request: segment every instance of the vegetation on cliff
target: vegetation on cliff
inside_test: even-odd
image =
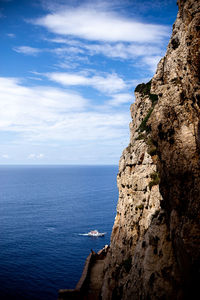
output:
[[[198,58],[200,46],[199,24],[200,16],[200,1],[178,0],[179,12],[174,26],[171,40],[168,46],[166,55],[159,63],[155,76],[147,83],[140,84],[135,88],[136,100],[131,107],[131,115],[133,120],[130,126],[131,135],[129,147],[124,150],[120,160],[118,178],[119,198],[116,217],[112,233],[110,250],[106,259],[104,277],[101,296],[103,300],[118,299],[126,300],[131,299],[155,299],[178,300],[195,299],[199,289],[200,233],[199,223],[200,213],[200,157],[199,146],[200,110],[199,99],[200,91]]]
[[[140,125],[138,129],[138,131],[143,132],[143,131],[150,132],[151,128],[147,123],[152,113],[154,108],[158,101],[158,96],[155,94],[153,94],[149,91],[151,91],[151,79],[150,81],[145,84],[145,83],[140,84],[136,86],[135,91],[135,92],[139,93],[142,97],[147,96],[148,96],[151,101],[152,105],[147,114],[144,118]]]

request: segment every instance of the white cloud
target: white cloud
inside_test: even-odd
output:
[[[56,48],[52,50],[52,52],[60,56],[62,56],[68,54],[68,53],[73,54],[79,54],[96,55],[101,54],[110,58],[119,58],[126,59],[135,58],[139,56],[145,55],[147,52],[151,54],[157,54],[161,52],[160,48],[147,45],[141,45],[122,43],[110,44],[106,43],[102,44],[86,44],[80,43],[80,45],[73,46]]]
[[[28,155],[28,159],[34,159],[36,155],[31,153],[31,154]]]
[[[147,44],[123,43],[116,43],[112,44],[106,43],[95,43],[97,44],[83,43],[72,40],[61,40],[70,46],[66,47],[59,47],[52,49],[47,48],[43,49],[34,48],[27,46],[21,46],[13,48],[14,51],[28,55],[36,56],[40,53],[45,52],[54,53],[63,60],[56,65],[62,68],[72,69],[77,67],[81,61],[87,64],[90,64],[88,57],[88,55],[92,56],[101,54],[109,58],[128,59],[139,59],[144,64],[153,72],[155,72],[157,64],[161,57],[160,55],[162,52],[161,48],[158,46]],[[57,77],[56,81],[65,85],[72,85],[76,75],[76,81],[80,79],[79,75],[70,74],[66,75],[64,80],[64,75],[58,73],[57,75],[53,74],[52,77]],[[95,78],[82,78],[83,84],[97,86],[95,83]],[[67,80],[67,75],[69,79],[72,79],[71,84],[69,84],[69,80]],[[52,41],[60,42],[60,40],[53,39]],[[96,81],[100,81],[100,78],[96,78]],[[48,77],[51,79],[51,76]]]
[[[42,81],[42,79],[38,77],[27,76],[29,77],[26,77],[32,80]]]
[[[50,51],[58,55],[66,55],[68,53],[78,54],[82,54],[86,52],[82,49],[77,47],[71,47],[73,46],[69,47],[56,48]]]
[[[0,78],[0,91],[1,97],[0,101],[1,105],[0,118],[0,129],[3,130],[26,131],[30,130],[37,131],[39,127],[51,126],[47,124],[54,123],[58,118],[62,119],[62,112],[68,112],[81,111],[87,104],[87,100],[76,93],[69,91],[48,87],[37,86],[33,87],[26,87],[20,84],[19,80],[12,78]],[[26,127],[27,123],[29,127]]]
[[[129,43],[125,42],[111,43],[92,43],[86,42],[84,43],[77,40],[56,38],[47,40],[54,43],[59,43],[67,45],[59,47],[49,50],[51,52],[59,56],[61,59],[59,66],[65,68],[70,68],[77,67],[78,61],[84,60],[85,63],[89,64],[88,56],[101,55],[113,59],[133,60],[137,59],[137,62],[141,62],[147,66],[151,71],[155,72],[155,66],[157,62],[161,56],[163,51],[160,44],[143,43]]]
[[[20,46],[18,47],[14,47],[13,50],[19,53],[22,53],[26,55],[30,55],[35,56],[42,51],[40,49],[27,46]]]
[[[162,57],[160,56],[147,56],[143,57],[142,61],[145,65],[149,65],[148,66],[153,73],[156,71],[157,67],[157,65]]]
[[[158,46],[145,45],[137,44],[132,44],[134,43],[128,44],[122,43],[118,43],[116,44],[107,44],[85,45],[85,47],[92,55],[97,54],[102,54],[108,57],[113,58],[117,58],[128,59],[135,58],[139,56],[143,56],[147,54],[151,55],[160,54],[161,50]]]
[[[50,73],[46,74],[49,79],[53,81],[57,82],[65,86],[90,86],[102,92],[109,93],[117,92],[126,88],[127,86],[123,79],[121,78],[116,74],[109,74],[104,77],[102,76],[97,76],[89,77],[74,73],[67,73],[53,72],[55,73]]]
[[[9,155],[8,154],[4,154],[3,153],[2,158],[7,159],[9,158]]]
[[[36,154],[32,153],[28,155],[28,159],[40,159],[44,158],[44,154],[40,153],[41,154]]]
[[[11,38],[13,38],[17,36],[13,33],[8,33],[7,36]]]
[[[134,98],[132,94],[124,93],[120,93],[122,94],[118,94],[114,95],[112,99],[107,102],[107,104],[111,105],[112,106],[119,106],[123,104],[132,103]]]
[[[12,78],[0,78],[0,92],[1,96],[0,101],[1,108],[0,113],[0,131],[6,131],[7,135],[14,133],[13,138],[18,143],[24,141],[28,141],[31,145],[33,142],[44,143],[55,141],[59,141],[67,144],[73,142],[78,146],[79,141],[93,141],[95,140],[102,141],[121,138],[127,136],[128,128],[129,111],[111,110],[108,105],[104,110],[102,108],[105,103],[96,106],[90,101],[78,94],[68,90],[55,88],[38,86],[30,87],[23,86],[18,79]],[[32,152],[29,158],[42,158],[42,153],[36,154]],[[116,97],[116,101],[120,102]]]
[[[37,25],[45,26],[50,31],[62,35],[68,35],[94,41],[103,41],[116,42],[120,41],[127,42],[145,42],[158,43],[169,34],[167,26],[165,26],[143,23],[123,17],[115,13],[99,8],[91,8],[82,6],[77,8],[70,8],[62,9],[62,11],[55,12],[33,21]]]

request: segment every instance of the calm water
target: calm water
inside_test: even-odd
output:
[[[57,290],[61,288],[74,288],[81,274],[85,259],[92,249],[97,251],[110,242],[110,236],[114,220],[118,195],[116,183],[117,166],[61,166],[38,166],[8,167],[0,166],[0,299],[39,300],[49,300],[57,298]],[[107,232],[105,237],[94,238],[86,236],[80,236],[79,233],[85,233],[93,229],[97,229],[102,232]]]

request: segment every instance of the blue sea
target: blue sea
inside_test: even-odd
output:
[[[68,288],[74,288],[81,275],[85,260],[91,250],[97,251],[110,242],[110,237],[116,211],[118,195],[116,180],[118,166],[0,166],[0,299],[5,300],[11,299],[22,300],[49,300],[57,299],[57,293],[59,289]],[[108,233],[104,236],[96,238],[78,235],[94,229]]]

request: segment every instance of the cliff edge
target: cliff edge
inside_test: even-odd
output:
[[[155,75],[149,83],[137,86],[135,91],[136,101],[131,107],[130,143],[123,153],[119,163],[119,171],[117,179],[119,191],[119,198],[116,217],[111,236],[111,244],[104,265],[104,275],[101,292],[102,300],[113,299],[194,299],[195,292],[199,293],[200,229],[199,223],[200,215],[200,84],[200,1],[184,0],[178,0],[179,11],[165,57],[160,61]]]

